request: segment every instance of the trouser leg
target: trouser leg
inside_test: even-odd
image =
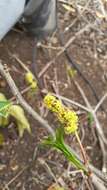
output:
[[[25,26],[30,33],[34,35],[39,39],[42,39],[47,36],[52,34],[56,27],[56,0],[29,0],[25,9],[23,18],[23,22]]]

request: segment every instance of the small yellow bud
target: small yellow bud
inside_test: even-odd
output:
[[[26,83],[31,86],[32,89],[36,89],[37,87],[37,82],[33,74],[32,74],[30,71],[26,73],[25,76]]]
[[[68,68],[67,70],[70,77],[73,78],[74,78],[77,73],[77,71],[76,70],[72,68]]]

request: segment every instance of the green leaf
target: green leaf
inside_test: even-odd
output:
[[[89,112],[88,115],[88,121],[89,125],[93,125],[91,124],[95,121],[94,120],[92,113]]]
[[[56,131],[56,142],[58,143],[62,143],[63,145],[64,139],[64,128],[61,126],[57,128]]]
[[[52,136],[50,136],[46,137],[45,139],[43,139],[41,144],[43,145],[52,146],[53,146],[54,142],[54,140]]]
[[[88,173],[87,170],[87,169],[83,163],[82,165],[82,163],[77,157],[74,153],[70,148],[68,145],[64,144],[64,146],[63,151],[65,152],[63,152],[65,156],[75,167],[82,170],[86,173]]]
[[[4,94],[2,93],[0,93],[0,126],[4,127],[8,125],[9,123],[9,117],[8,110],[11,105],[11,102],[7,100]]]
[[[7,117],[8,114],[8,110],[11,104],[11,102],[6,100],[7,101],[0,101],[0,116],[5,117]]]
[[[55,133],[56,138],[55,139],[51,136],[45,137],[47,138],[43,140],[42,143],[44,145],[55,146],[55,144],[61,144],[59,145],[63,144],[64,139],[63,141],[64,137],[64,129],[61,127],[60,127],[56,129],[56,135]]]
[[[57,128],[56,133],[56,139],[53,139],[53,138],[49,136],[48,138],[44,140],[44,144],[47,145],[52,146],[50,147],[56,148],[56,149],[61,151],[67,159],[69,161],[77,168],[83,170],[87,175],[87,172],[88,174],[87,169],[83,163],[81,162],[70,148],[64,141],[64,131],[62,127],[58,127],[60,128]]]

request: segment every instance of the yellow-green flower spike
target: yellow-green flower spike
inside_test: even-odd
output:
[[[75,132],[78,128],[78,118],[77,114],[73,111],[69,110],[66,110],[65,117],[64,115],[65,121],[64,129],[66,134],[70,134]]]
[[[51,94],[47,94],[44,99],[44,102],[48,109],[55,113],[56,113],[58,120],[63,124],[64,128],[66,134],[70,134],[75,132],[78,128],[78,117],[76,113],[77,112],[72,111],[67,108],[63,106],[63,104],[52,95]]]
[[[52,111],[53,112],[57,112],[55,113],[62,111],[62,105],[60,101],[55,98],[55,97],[50,94],[47,94],[44,99],[44,102],[48,109]]]

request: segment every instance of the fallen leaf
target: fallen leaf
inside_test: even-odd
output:
[[[66,190],[62,187],[61,187],[57,184],[53,184],[46,190]]]
[[[71,6],[63,4],[62,6],[68,11],[73,12],[71,13],[75,13],[77,11]]]

